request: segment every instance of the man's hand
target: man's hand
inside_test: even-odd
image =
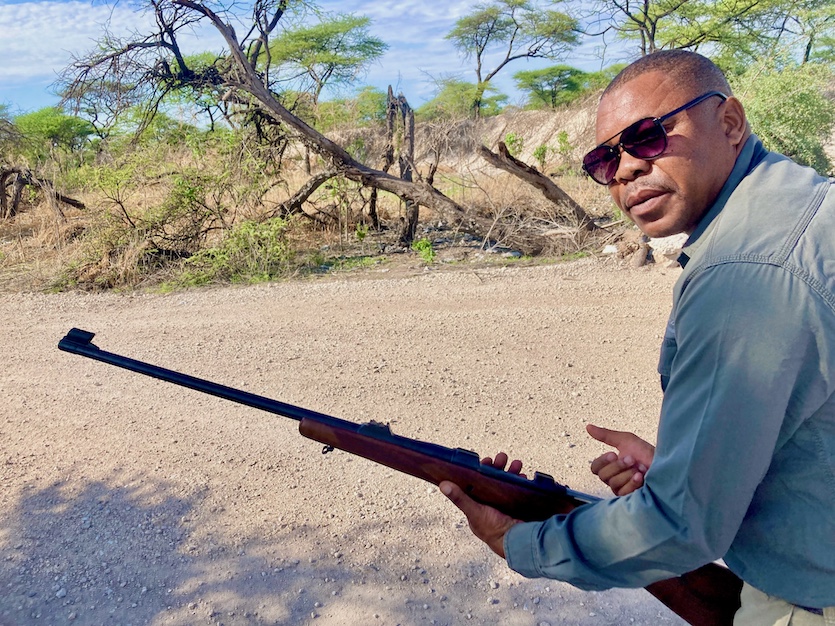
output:
[[[588,424],[587,431],[593,438],[618,449],[618,454],[608,452],[593,460],[590,468],[603,482],[609,486],[615,495],[622,496],[638,489],[643,483],[644,477],[653,459],[655,447],[630,432],[611,430]]]
[[[462,489],[450,481],[442,481],[439,485],[440,491],[454,503],[466,516],[471,530],[476,536],[483,541],[500,557],[506,558],[503,545],[506,532],[514,525],[521,522],[491,507],[476,502],[464,493]],[[482,460],[483,464],[490,465],[497,469],[504,469],[508,459],[505,453],[501,452],[494,458],[488,457]],[[522,463],[518,460],[514,460],[510,465],[508,472],[521,475]]]

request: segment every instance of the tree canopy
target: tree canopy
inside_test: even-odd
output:
[[[613,32],[618,39],[636,43],[642,56],[661,49],[693,49],[708,55],[727,70],[741,72],[753,62],[766,58],[775,58],[790,50],[792,58],[800,63],[816,60],[832,60],[832,38],[835,33],[835,0],[648,0],[640,2],[613,0],[597,0],[590,4],[585,20],[589,24],[585,34],[605,36]]]
[[[326,85],[343,85],[351,83],[366,71],[369,65],[383,55],[389,46],[369,33],[369,17],[340,14],[333,17],[327,17],[312,26],[302,26],[286,30],[272,41],[269,48],[269,63],[291,81],[301,79],[302,83],[307,82],[315,104]]]
[[[577,68],[566,65],[557,65],[535,70],[528,70],[517,72],[514,76],[517,88],[528,95],[529,104],[536,108],[543,106],[555,108],[569,104],[590,91],[602,88],[623,68],[624,64],[619,64],[598,72],[585,72]]]
[[[39,150],[54,147],[59,147],[71,151],[79,149],[87,139],[95,131],[89,121],[77,117],[68,115],[56,107],[47,107],[34,112],[20,115],[14,118],[14,124],[22,135]]]
[[[450,77],[441,79],[437,83],[437,93],[433,98],[419,107],[416,112],[419,119],[458,119],[466,117],[472,112],[473,103],[479,91],[477,84]],[[487,85],[479,96],[481,116],[489,116],[498,114],[508,99],[507,95],[501,94],[493,85]]]
[[[483,95],[490,81],[508,64],[519,59],[547,58],[556,60],[566,55],[578,42],[577,21],[566,13],[544,8],[531,0],[493,0],[476,6],[473,12],[459,19],[452,30],[446,36],[465,57],[474,60],[477,81],[471,109],[477,115],[481,112]],[[496,54],[497,61],[490,67],[485,66],[492,58],[492,53]]]

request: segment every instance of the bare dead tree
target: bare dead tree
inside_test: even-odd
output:
[[[386,110],[386,145],[383,156],[383,164],[381,170],[384,173],[388,173],[394,162],[394,135],[396,120],[396,109],[392,104],[395,100],[392,88],[390,84],[387,91]],[[380,230],[380,225],[377,207],[378,191],[376,187],[373,186],[369,202],[369,216],[372,226],[376,230]]]
[[[413,182],[413,171],[415,140],[415,120],[414,113],[404,96],[400,94],[396,99],[390,97],[389,106],[394,112],[397,123],[402,130],[402,143],[399,147],[398,161],[400,177],[403,181]],[[414,239],[417,227],[419,215],[419,204],[408,198],[405,203],[405,214],[398,237],[398,242],[402,245],[410,245]]]

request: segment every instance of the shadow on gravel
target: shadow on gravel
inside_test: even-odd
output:
[[[506,580],[493,575],[494,559],[480,554],[470,560],[446,557],[426,545],[427,528],[438,526],[438,516],[403,511],[349,525],[350,532],[335,536],[328,527],[275,525],[267,537],[245,540],[224,535],[222,519],[211,508],[207,491],[178,494],[175,485],[141,476],[116,476],[107,482],[66,481],[41,490],[31,489],[0,517],[0,625],[9,626],[62,623],[89,625],[221,624],[225,625],[476,624],[528,625],[535,624],[565,624],[674,623],[657,612],[650,621],[635,618],[634,608],[645,601],[642,597],[584,593],[547,581]],[[472,557],[472,539],[463,524],[450,529]]]
[[[0,566],[0,623],[14,625],[73,622],[79,624],[131,623],[147,624],[170,603],[175,573],[188,566],[180,550],[188,536],[181,522],[193,508],[194,501],[171,494],[165,484],[136,479],[127,481],[115,479],[111,483],[66,481],[41,490],[27,489],[15,507],[4,511],[0,520],[2,543]]]

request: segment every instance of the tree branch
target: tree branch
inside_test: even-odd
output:
[[[557,205],[567,208],[575,217],[581,229],[591,231],[599,228],[580,205],[576,202],[549,178],[541,173],[535,168],[526,164],[512,156],[503,141],[498,143],[499,151],[498,155],[482,145],[479,149],[479,154],[489,163],[493,166],[508,172],[540,190],[546,198]]]

